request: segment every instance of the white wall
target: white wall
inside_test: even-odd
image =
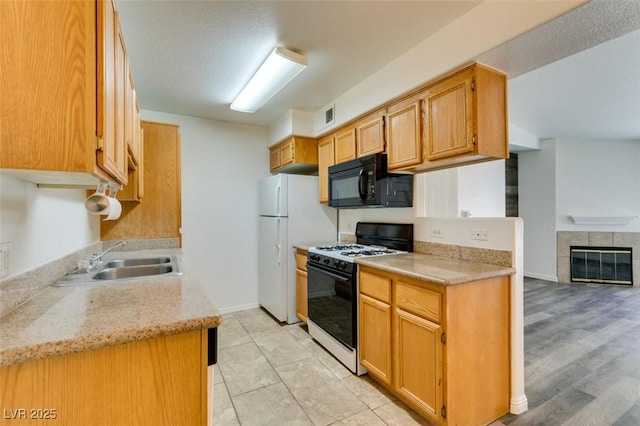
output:
[[[142,119],[180,125],[182,149],[182,226],[183,248],[188,260],[190,269],[202,283],[210,298],[222,312],[258,306],[258,243],[258,180],[269,174],[265,128],[260,127],[227,123],[165,113],[142,110]]]
[[[640,232],[640,219],[625,226],[621,225],[575,225],[567,215],[586,216],[640,216],[640,141],[629,141],[573,140],[563,139],[557,141],[556,156],[556,228],[560,231],[597,231],[620,232]]]
[[[36,184],[0,175],[0,242],[12,242],[12,265],[11,272],[6,278],[20,274],[83,248],[100,239],[100,231],[99,218],[88,213],[84,206],[87,191],[75,189],[38,188]]]
[[[327,128],[316,128],[316,134],[325,133],[368,111],[377,107],[392,99],[469,62],[483,53],[576,7],[585,0],[570,1],[557,1],[502,2],[483,1],[456,20],[443,28],[369,77],[335,99],[335,123]],[[316,115],[322,114],[324,110],[316,111]]]
[[[526,276],[553,281],[557,281],[556,268],[556,228],[555,224],[556,210],[556,140],[543,140],[539,151],[520,152],[518,156],[519,200],[519,214],[524,220],[524,272]]]
[[[505,160],[496,160],[488,162],[458,167],[458,214],[463,217],[462,211],[468,212],[474,217],[504,217],[506,209],[506,193]]]
[[[557,281],[556,262],[556,231],[569,231],[640,232],[640,220],[624,225],[575,225],[567,216],[640,216],[640,141],[627,141],[577,140],[541,140],[541,150],[520,152],[518,157],[519,179],[519,212],[524,221],[524,261],[525,275],[536,278]]]
[[[493,161],[414,175],[414,196],[412,208],[386,208],[342,209],[340,213],[340,233],[354,234],[357,221],[371,221],[405,223],[413,223],[415,218],[424,217],[461,217],[463,211],[471,212],[473,217],[504,217],[506,200],[505,190],[505,161]]]

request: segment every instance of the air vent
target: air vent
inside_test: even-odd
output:
[[[327,127],[335,122],[335,104],[331,103],[320,110],[317,114],[316,120],[317,130],[321,130]]]

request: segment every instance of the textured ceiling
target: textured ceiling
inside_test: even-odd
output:
[[[137,90],[142,108],[220,120],[268,125],[290,109],[313,111],[319,110],[338,96],[476,5],[478,1],[132,1],[118,0],[117,5]],[[229,104],[277,43],[306,55],[310,65],[263,108],[254,114],[246,114],[230,110]]]
[[[612,139],[640,139],[640,0],[615,0],[611,1],[592,1],[564,15],[478,57],[479,61],[505,71],[509,76],[509,121],[537,138]]]
[[[315,112],[451,22],[473,9],[479,2],[442,1],[140,1],[116,0],[141,106],[146,109],[233,122],[268,125],[291,109]],[[637,75],[640,47],[636,30],[640,29],[640,0],[594,0],[475,58],[509,74],[509,118],[512,123],[538,138],[563,137],[640,139],[640,90]],[[310,66],[254,115],[229,110],[229,104],[276,43],[305,54]]]

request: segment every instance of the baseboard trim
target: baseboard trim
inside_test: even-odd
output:
[[[526,277],[533,278],[543,280],[554,282],[558,282],[558,277],[549,275],[541,274],[530,272],[525,271],[523,274],[525,278]]]
[[[528,410],[528,401],[526,395],[520,395],[522,396],[512,397],[510,401],[510,413],[517,415],[524,413]]]
[[[254,304],[241,305],[230,307],[220,308],[218,309],[221,314],[226,314],[234,312],[242,311],[247,310],[258,308],[260,307],[260,303],[252,303]]]

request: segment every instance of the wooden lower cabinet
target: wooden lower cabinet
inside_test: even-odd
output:
[[[507,413],[509,409],[510,369],[509,365],[510,294],[508,277],[499,277],[450,286],[443,286],[427,281],[421,281],[361,265],[359,280],[360,285],[359,304],[359,360],[369,371],[370,375],[428,420],[442,425],[485,425]]]
[[[299,249],[296,252],[296,314],[299,319],[305,323],[307,323],[308,313],[308,301],[307,270],[306,266],[307,252]]]
[[[367,326],[361,328],[360,338],[360,361],[367,369],[369,373],[384,383],[390,384],[392,375],[391,354],[391,306],[387,303],[375,299],[361,293],[359,301],[360,324],[367,324]]]
[[[207,417],[207,329],[161,337],[2,367],[0,369],[0,404],[7,411],[25,409],[25,416],[11,419],[10,424],[85,425],[205,425]]]
[[[443,400],[442,377],[442,326],[398,308],[394,308],[395,334],[394,338],[395,358],[395,373],[397,390],[406,398],[410,400],[424,412],[435,418],[439,418]]]

